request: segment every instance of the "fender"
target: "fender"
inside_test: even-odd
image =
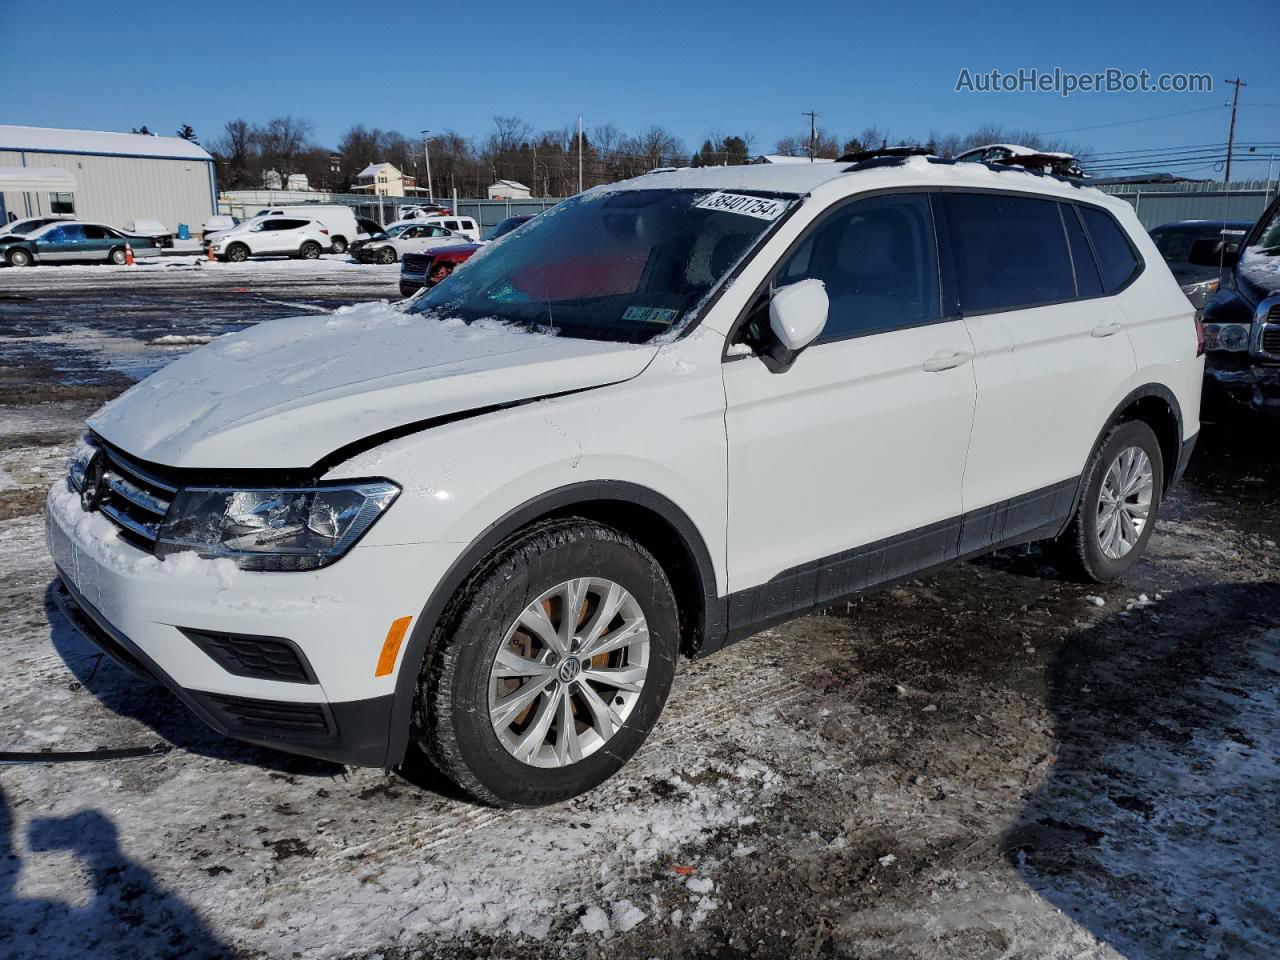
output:
[[[1090,459],[1099,447],[1106,434],[1120,418],[1125,409],[1140,400],[1150,397],[1158,398],[1166,403],[1175,420],[1179,447],[1179,455],[1173,469],[1165,473],[1165,493],[1176,483],[1185,467],[1190,455],[1190,446],[1194,444],[1194,438],[1183,439],[1184,421],[1177,398],[1171,390],[1162,384],[1151,382],[1135,388],[1120,401],[1104,423],[1090,449]],[[1068,518],[1056,536],[1061,536],[1078,510],[1088,478],[1088,463],[1083,465]]]
[[[423,609],[416,618],[396,678],[384,766],[387,770],[402,764],[408,749],[413,704],[421,667],[430,653],[431,638],[447,604],[478,564],[516,532],[548,514],[559,513],[576,505],[611,501],[643,507],[658,513],[673,526],[693,559],[702,594],[702,628],[698,656],[722,647],[726,633],[727,599],[718,597],[712,560],[702,536],[684,511],[664,496],[648,488],[624,481],[596,480],[568,485],[542,494],[513,509],[481,532],[452,564],[433,589]]]

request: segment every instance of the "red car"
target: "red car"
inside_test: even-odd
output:
[[[487,242],[491,242],[512,231],[534,217],[534,214],[509,217],[499,223],[489,238],[482,243],[468,243],[439,247],[423,253],[403,255],[399,287],[402,296],[408,297],[425,287],[430,288],[445,278],[460,264],[468,259]]]

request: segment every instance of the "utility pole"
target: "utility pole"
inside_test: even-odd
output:
[[[422,130],[424,156],[428,185],[428,200],[430,201],[433,196],[433,188],[431,170],[429,155],[429,130]]]
[[[816,119],[817,113],[813,111],[802,112],[801,116],[809,116],[811,124],[810,147],[809,151],[811,163],[816,159]]]
[[[578,129],[577,133],[578,145],[578,193],[583,192],[583,119],[581,113],[578,118]]]
[[[1231,179],[1231,170],[1238,101],[1239,87],[1248,85],[1237,76],[1234,80],[1225,80],[1234,86],[1229,134],[1224,175],[1224,183],[1229,183]]]

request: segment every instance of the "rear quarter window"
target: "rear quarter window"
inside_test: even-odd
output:
[[[1105,291],[1109,294],[1117,291],[1126,285],[1139,269],[1140,263],[1124,231],[1110,214],[1097,208],[1081,206],[1079,210],[1095,252]]]
[[[949,235],[962,311],[970,314],[996,312],[1070,300],[1076,297],[1075,278],[1062,220],[1055,200],[999,194],[943,193]]]

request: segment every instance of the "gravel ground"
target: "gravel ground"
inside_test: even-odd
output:
[[[1280,871],[1277,704],[1280,688],[1280,452],[1275,425],[1237,421],[1207,425],[1187,480],[1168,502],[1148,558],[1123,582],[1098,590],[1060,581],[1035,549],[1006,552],[774,629],[682,669],[654,738],[619,776],[587,797],[536,812],[499,812],[468,804],[426,770],[388,776],[263,751],[216,737],[165,692],[138,684],[79,638],[47,603],[51,574],[37,510],[86,414],[137,376],[191,345],[157,346],[160,336],[209,337],[257,320],[394,295],[394,272],[329,260],[318,264],[176,265],[0,271],[0,618],[0,751],[168,745],[166,754],[128,762],[0,766],[0,957],[542,957],[765,956],[891,958],[1273,958],[1280,955]]]

